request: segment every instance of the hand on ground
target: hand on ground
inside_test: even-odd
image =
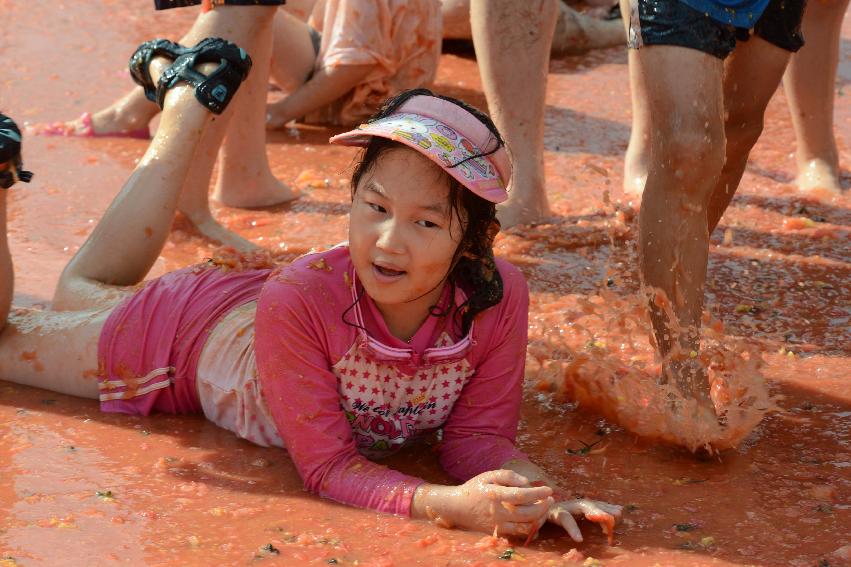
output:
[[[573,540],[580,542],[584,540],[575,518],[584,518],[599,525],[607,536],[609,545],[613,544],[613,532],[615,523],[622,518],[622,506],[586,499],[574,499],[565,501],[554,502],[550,507],[547,520],[564,528]]]
[[[509,535],[526,536],[537,531],[540,526],[546,521],[548,512],[554,503],[550,497],[552,490],[546,486],[530,487],[528,479],[512,471],[506,470],[495,470],[480,474],[462,485],[453,488],[440,516],[442,520],[452,525],[472,530],[504,536]]]

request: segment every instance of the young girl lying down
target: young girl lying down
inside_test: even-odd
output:
[[[602,524],[609,534],[622,509],[617,505],[573,498],[515,447],[527,340],[528,290],[520,270],[493,257],[492,242],[498,228],[494,205],[504,200],[511,170],[502,139],[487,116],[459,101],[416,89],[392,98],[370,121],[330,141],[364,148],[352,177],[352,202],[348,244],[305,256],[279,269],[226,270],[212,263],[189,267],[139,285],[162,249],[193,153],[212,115],[206,108],[218,92],[233,93],[249,71],[244,52],[223,40],[206,40],[195,47],[169,51],[147,42],[134,56],[136,78],[162,96],[163,121],[146,154],[92,234],[61,275],[51,311],[26,313],[27,326],[10,321],[0,338],[0,377],[20,383],[99,400],[103,411],[134,414],[203,412],[209,420],[256,444],[286,448],[309,491],[346,504],[436,521],[441,525],[531,538],[546,521],[560,525],[576,540],[582,540],[574,515]],[[376,463],[416,437],[441,427],[440,463],[462,485],[435,485]],[[14,352],[38,350],[44,369],[38,373]],[[11,292],[11,267],[0,281]]]

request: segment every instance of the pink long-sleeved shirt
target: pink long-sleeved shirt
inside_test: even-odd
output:
[[[260,293],[255,318],[255,354],[263,395],[277,429],[308,490],[345,504],[408,515],[415,489],[424,481],[370,461],[392,453],[417,434],[443,427],[440,462],[449,475],[463,481],[524,455],[513,447],[520,409],[528,324],[528,290],[521,272],[505,261],[496,261],[504,283],[504,300],[478,316],[467,336],[455,339],[447,330],[444,318],[430,316],[408,344],[390,335],[376,307],[365,294],[355,303],[359,290],[347,247],[339,247],[323,253],[306,256],[272,274]],[[463,302],[463,293],[457,290],[454,301]]]

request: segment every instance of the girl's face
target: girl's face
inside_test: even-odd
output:
[[[452,213],[448,198],[449,189],[445,174],[432,162],[415,151],[404,148],[393,148],[382,154],[372,169],[363,176],[356,190],[350,217],[349,236],[350,253],[359,279],[386,319],[391,315],[424,318],[431,306],[437,303],[463,232],[461,219]]]

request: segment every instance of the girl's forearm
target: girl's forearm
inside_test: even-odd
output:
[[[375,65],[343,65],[318,70],[311,79],[282,100],[272,105],[287,118],[284,123],[304,117],[312,112],[324,107],[342,97],[366,78],[374,70]]]
[[[436,522],[444,527],[453,527],[447,517],[448,512],[447,508],[449,497],[449,487],[447,486],[432,484],[422,484],[416,489],[411,505],[411,517],[415,519],[424,519],[431,520]]]

